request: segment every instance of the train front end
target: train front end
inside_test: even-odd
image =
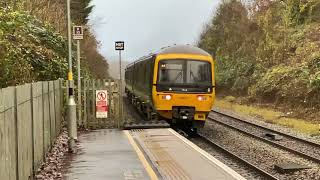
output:
[[[215,98],[214,66],[214,59],[209,55],[185,54],[161,54],[156,57],[155,61],[152,94],[153,103],[159,116],[168,120],[175,124],[181,124],[196,129],[203,126],[208,115],[212,108]]]

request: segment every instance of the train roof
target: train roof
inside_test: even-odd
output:
[[[190,54],[207,56],[211,56],[210,54],[203,50],[197,47],[196,47],[189,45],[173,45],[175,46],[170,46],[162,48],[160,51],[153,53],[148,54],[150,55],[144,56],[142,57],[137,60],[136,61],[129,64],[125,67],[127,68],[138,62],[149,58],[152,56],[170,54]]]
[[[175,46],[163,48],[160,52],[156,53],[156,55],[167,54],[193,54],[197,55],[210,56],[210,54],[203,50],[197,47],[196,47],[189,45],[177,45]]]

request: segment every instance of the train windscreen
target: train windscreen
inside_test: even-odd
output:
[[[212,77],[211,72],[212,72],[210,63],[206,61],[195,60],[181,59],[177,59],[175,60],[161,60],[159,63],[158,80],[157,85],[158,83],[157,89],[160,91],[173,91],[194,92],[212,92]]]

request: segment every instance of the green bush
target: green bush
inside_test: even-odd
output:
[[[273,102],[290,102],[294,104],[305,103],[317,103],[320,90],[320,68],[310,68],[307,64],[303,64],[296,67],[281,65],[275,67],[266,72],[262,78],[255,84],[249,88],[249,92],[252,97],[256,97],[267,100]]]
[[[22,13],[6,9],[0,9],[0,87],[4,87],[23,83],[41,80],[49,80],[66,77],[67,67],[67,62],[65,58],[67,55],[67,44],[64,38],[55,33],[53,29],[47,25],[45,25],[33,17]]]

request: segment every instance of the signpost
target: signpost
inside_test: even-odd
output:
[[[108,101],[108,92],[105,90],[96,90],[96,118],[108,118],[108,112],[109,108]]]
[[[83,27],[81,26],[73,26],[73,39],[76,40],[77,40],[77,60],[78,78],[78,112],[78,123],[81,125],[83,125],[79,123],[82,122],[81,109],[82,105],[81,96],[81,68],[80,63],[81,53],[80,44],[80,40],[83,40],[84,35],[83,31]]]
[[[120,75],[119,92],[119,111],[120,115],[119,119],[120,118],[118,122],[118,128],[120,128],[120,121],[123,122],[123,109],[122,100],[123,96],[122,87],[122,75],[121,58],[121,51],[125,50],[124,49],[124,45],[125,45],[123,41],[118,41],[116,42],[115,43],[115,50],[118,51],[119,51],[119,71]]]
[[[81,26],[73,26],[73,39],[76,40],[83,40],[83,35],[84,37],[83,31],[83,27]]]
[[[124,42],[122,41],[119,41],[115,42],[115,50],[117,50],[121,53],[122,50],[123,52],[124,48]]]

